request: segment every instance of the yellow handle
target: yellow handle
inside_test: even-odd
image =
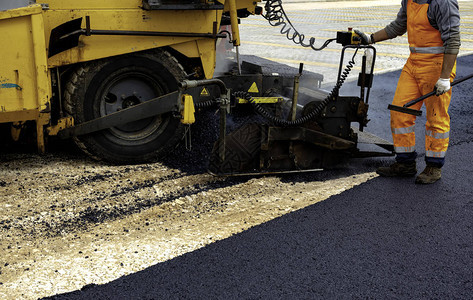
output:
[[[240,38],[238,20],[236,2],[236,0],[227,0],[229,4],[229,8],[231,24],[233,41],[233,45],[236,46],[240,46]]]
[[[182,97],[183,109],[181,113],[182,116],[181,123],[186,124],[191,124],[195,123],[195,110],[193,98],[191,95],[185,94]]]

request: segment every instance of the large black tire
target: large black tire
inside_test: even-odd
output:
[[[175,58],[167,52],[159,50],[154,50],[100,60],[83,64],[76,69],[67,83],[64,95],[64,107],[66,112],[74,118],[76,124],[82,123],[171,92],[178,89],[177,83],[185,78],[185,71]],[[73,138],[77,145],[90,156],[96,159],[120,164],[149,162],[157,160],[175,148],[184,135],[184,128],[178,118],[169,113],[133,122],[94,133]]]

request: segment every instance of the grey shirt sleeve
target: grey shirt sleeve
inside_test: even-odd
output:
[[[404,34],[407,32],[407,1],[409,0],[402,0],[401,7],[399,11],[395,20],[385,27],[385,30],[389,38],[391,39]]]
[[[442,40],[446,49],[444,53],[451,54],[458,54],[461,43],[460,40],[460,17],[459,8],[457,0],[432,0],[432,1],[429,7],[428,16],[432,26],[440,31]]]
[[[457,0],[432,0],[428,10],[428,17],[432,26],[440,31],[442,40],[444,43],[445,49],[445,53],[450,54],[458,54],[460,46],[460,19],[459,8]],[[385,27],[385,31],[390,39],[405,34],[407,30],[407,0],[402,0],[401,7],[395,20]],[[418,3],[427,2],[427,0],[419,0]]]

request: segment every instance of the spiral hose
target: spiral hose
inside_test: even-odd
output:
[[[308,44],[306,41],[306,36],[298,32],[292,24],[286,14],[282,6],[282,0],[266,0],[265,9],[266,13],[262,16],[269,21],[270,26],[282,26],[281,31],[280,29],[281,34],[286,35],[287,39],[292,41],[296,44],[298,44],[304,47],[309,47],[316,51],[319,51],[327,47],[331,42],[337,39],[327,39],[321,47],[315,47],[315,38],[313,37],[310,38]]]
[[[194,105],[196,109],[205,108],[209,108],[213,106],[217,106],[218,102],[217,99],[212,99],[207,101],[195,103]]]

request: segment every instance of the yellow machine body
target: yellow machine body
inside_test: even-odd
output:
[[[90,28],[98,30],[139,31],[212,34],[219,28],[223,12],[244,8],[254,14],[256,2],[248,0],[223,0],[218,2],[224,4],[224,9],[190,10],[144,10],[142,0],[104,0],[100,1],[90,0],[43,0],[41,3],[15,9],[0,11],[0,27],[2,31],[0,38],[0,54],[2,61],[0,65],[0,123],[20,124],[26,121],[35,121],[37,125],[39,151],[44,152],[44,126],[50,124],[51,100],[53,94],[51,84],[52,73],[59,67],[156,48],[170,47],[185,57],[200,59],[203,76],[208,79],[213,77],[216,58],[216,38],[200,37],[102,35],[80,36],[78,46],[48,57],[48,47],[52,29],[72,20],[82,18],[82,28],[86,28],[86,17],[90,18]],[[56,133],[57,129],[50,128],[46,131],[50,134]],[[70,120],[61,124],[74,124]],[[200,1],[208,4],[214,1]],[[232,16],[237,12],[233,11]]]
[[[44,35],[44,21],[42,8],[39,4],[27,7],[0,12],[0,28],[2,29],[0,54],[2,62],[0,66],[0,123],[11,122],[18,125],[26,121],[37,121],[38,141],[43,139],[43,126],[49,123],[51,88],[49,76]],[[44,143],[39,144],[40,150],[44,152]]]

